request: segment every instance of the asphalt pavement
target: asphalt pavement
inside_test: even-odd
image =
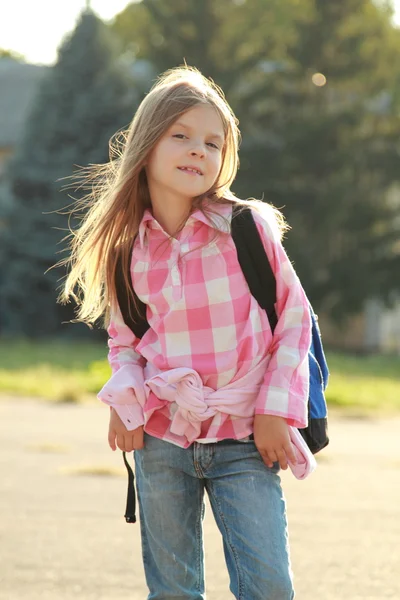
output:
[[[55,404],[19,398],[2,398],[0,404],[0,600],[145,600],[147,595],[141,562],[139,525],[125,524],[123,517],[125,505],[126,479],[120,451],[113,454],[107,444],[108,409],[99,403],[87,405]],[[281,475],[287,501],[293,569],[295,573],[296,600],[379,600],[400,597],[400,418],[361,419],[332,416],[330,420],[331,445],[320,455],[318,469],[306,481],[296,481],[289,471]],[[205,525],[207,600],[231,600],[219,531],[207,506]]]

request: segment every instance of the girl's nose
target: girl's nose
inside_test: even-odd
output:
[[[193,157],[194,156],[204,157],[205,152],[204,148],[201,144],[197,144],[196,146],[191,149],[190,153]]]

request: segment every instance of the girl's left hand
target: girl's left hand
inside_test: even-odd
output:
[[[279,462],[281,469],[286,470],[288,466],[288,461],[296,465],[296,459],[293,446],[290,439],[287,422],[284,418],[273,415],[255,415],[254,420],[254,438],[255,444],[262,457],[264,462],[268,467],[272,467],[274,462]]]

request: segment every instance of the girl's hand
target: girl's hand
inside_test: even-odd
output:
[[[256,446],[262,457],[264,462],[268,467],[272,467],[274,462],[279,462],[281,469],[286,470],[288,466],[288,459],[291,463],[296,464],[296,459],[293,447],[290,439],[287,422],[284,418],[272,415],[255,415],[254,422],[254,439]]]
[[[144,447],[143,437],[144,439],[143,426],[141,426],[132,431],[128,431],[116,411],[112,408],[110,412],[110,417],[108,437],[108,442],[112,450],[115,451],[117,447],[121,450],[126,452],[130,452],[133,450],[138,450]]]

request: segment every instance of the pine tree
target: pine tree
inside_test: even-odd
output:
[[[118,49],[108,28],[89,9],[82,13],[76,28],[59,49],[58,63],[49,70],[48,77],[43,81],[25,129],[25,133],[9,170],[9,183],[13,196],[12,206],[5,216],[6,226],[0,238],[0,305],[2,333],[36,336],[53,335],[61,330],[67,334],[83,333],[87,328],[77,325],[61,325],[73,317],[73,308],[70,304],[65,307],[56,303],[57,289],[66,273],[61,269],[47,270],[63,257],[61,240],[68,234],[68,217],[59,210],[73,202],[63,190],[66,182],[60,179],[70,176],[76,167],[107,162],[109,153],[108,144],[110,137],[118,130],[127,126],[141,98],[128,71],[118,60]]]

